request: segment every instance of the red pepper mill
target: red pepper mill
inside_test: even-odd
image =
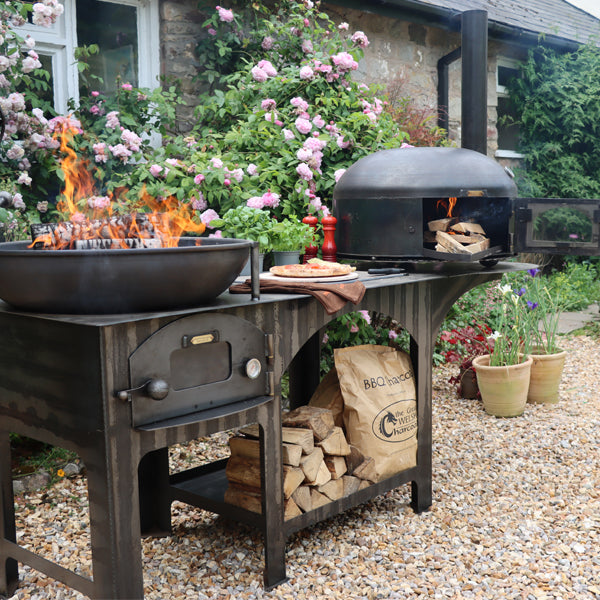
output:
[[[337,219],[331,215],[325,216],[321,219],[324,235],[324,241],[321,249],[322,255],[322,259],[329,262],[336,262],[336,257],[337,249],[335,241],[335,234]]]
[[[302,222],[310,225],[313,229],[313,241],[310,245],[305,247],[302,262],[305,265],[309,259],[317,257],[318,247],[314,245],[314,233],[316,233],[316,228],[318,221],[317,217],[313,215],[310,215],[303,218]]]

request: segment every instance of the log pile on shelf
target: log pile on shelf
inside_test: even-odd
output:
[[[426,241],[431,241],[436,243],[435,250],[438,252],[458,254],[474,254],[490,248],[490,241],[481,225],[477,223],[467,222],[458,222],[458,219],[450,217],[430,221],[428,224],[429,234],[426,238]]]
[[[359,449],[349,444],[342,428],[335,425],[333,413],[329,409],[312,406],[303,406],[282,415],[282,440],[284,504],[285,520],[289,519],[351,494],[370,485],[375,478],[375,466],[372,458],[364,456]],[[225,495],[225,501],[253,512],[261,513],[261,480],[259,438],[258,424],[240,429],[239,434],[230,439],[231,456],[227,463],[226,472],[229,485]]]

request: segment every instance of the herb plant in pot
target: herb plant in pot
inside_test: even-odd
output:
[[[313,230],[308,224],[304,223],[292,215],[272,224],[272,241],[273,265],[298,264],[300,256],[306,246],[312,242]]]
[[[228,210],[219,218],[211,220],[210,224],[211,228],[219,229],[223,237],[251,240],[259,243],[259,271],[263,270],[264,255],[273,249],[272,243],[273,227],[275,222],[268,211],[241,205]],[[250,265],[249,261],[240,275],[250,275]]]
[[[488,339],[494,344],[491,354],[476,357],[473,361],[473,366],[476,372],[477,380],[485,411],[489,414],[500,417],[510,417],[522,415],[526,404],[533,360],[528,354],[528,336],[523,337],[522,332],[528,330],[529,309],[520,295],[514,292],[510,285],[503,285],[498,287],[502,295],[502,311],[498,329]]]

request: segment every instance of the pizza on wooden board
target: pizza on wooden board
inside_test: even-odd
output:
[[[356,270],[356,267],[335,262],[329,262],[318,259],[311,259],[307,264],[291,264],[271,267],[270,272],[275,275],[283,277],[298,278],[337,277],[347,275]]]

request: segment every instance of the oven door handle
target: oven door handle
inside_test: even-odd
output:
[[[115,395],[119,400],[126,401],[131,401],[133,392],[140,392],[145,396],[157,401],[163,400],[169,394],[169,383],[162,379],[149,379],[140,386],[124,390],[116,391]]]

